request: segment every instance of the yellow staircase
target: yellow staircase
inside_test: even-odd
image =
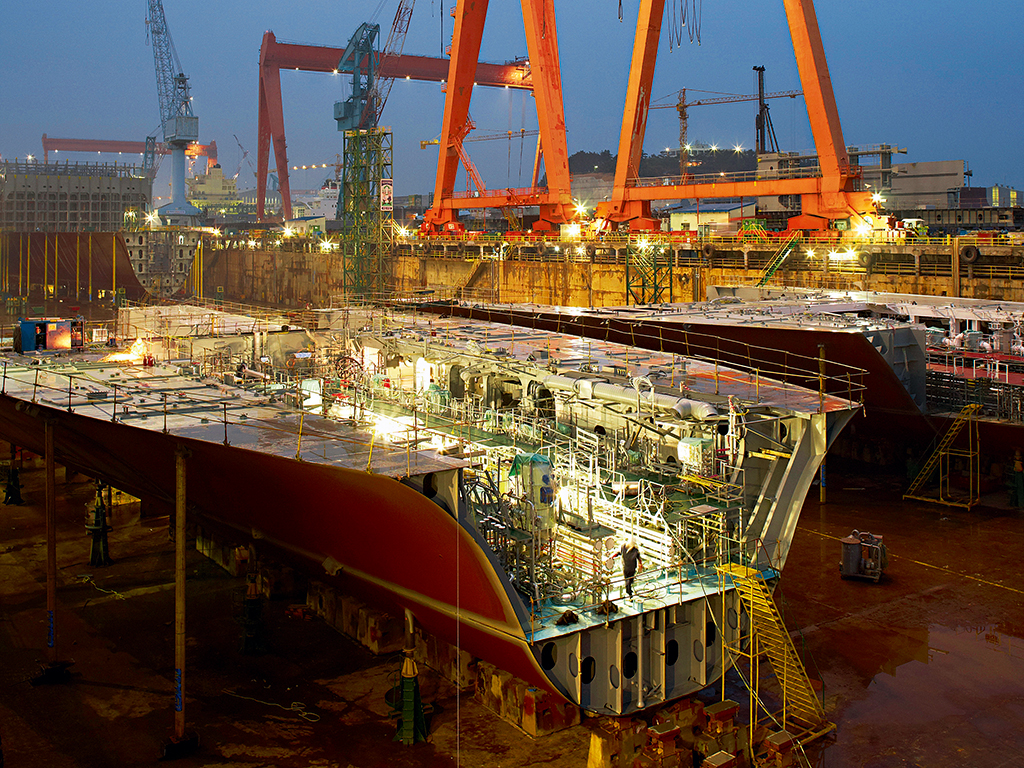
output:
[[[976,412],[981,408],[981,404],[971,403],[964,406],[918,474],[914,479],[904,495],[903,499],[912,499],[924,501],[937,501],[943,503],[956,503],[942,497],[942,479],[940,476],[940,498],[922,496],[921,491],[928,482],[943,456],[950,455],[952,445],[965,426],[971,422]],[[974,451],[973,440],[971,450]]]
[[[786,237],[770,260],[760,276],[756,285],[763,288],[797,246],[797,241],[800,235],[800,231],[798,230],[793,232]]]
[[[474,262],[473,268],[468,276],[458,288],[456,293],[459,298],[466,298],[467,292],[473,291],[475,285],[483,275],[489,273],[494,260],[481,258]]]
[[[826,719],[823,706],[811,682],[767,587],[757,570],[741,565],[729,563],[718,567],[719,573],[731,580],[750,619],[750,646],[745,649],[739,648],[733,649],[737,654],[747,656],[751,659],[750,684],[752,696],[760,699],[756,692],[758,681],[758,661],[762,655],[766,656],[781,687],[782,711],[773,715],[779,726],[791,732],[802,745],[836,728]],[[758,702],[752,702],[751,726],[755,725],[754,708]]]

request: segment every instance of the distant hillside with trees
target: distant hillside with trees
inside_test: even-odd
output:
[[[747,171],[756,170],[756,153],[752,150],[744,150],[737,152],[732,149],[723,149],[713,150],[709,147],[697,147],[689,152],[689,172],[695,174]],[[600,152],[578,151],[569,157],[569,169],[571,174],[603,173],[614,174],[617,156],[606,149]],[[642,154],[639,172],[640,177],[678,176],[680,172],[678,155],[674,152],[654,155]]]

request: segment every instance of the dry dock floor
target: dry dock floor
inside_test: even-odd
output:
[[[898,477],[832,472],[828,503],[821,506],[811,489],[777,597],[798,647],[808,650],[824,683],[826,709],[839,728],[833,741],[808,751],[812,765],[824,767],[969,766],[976,768],[1022,765],[1024,750],[1024,586],[1019,565],[1024,548],[1024,514],[1014,509],[981,508],[970,512],[901,501]],[[173,724],[173,547],[168,541],[166,519],[139,519],[137,509],[115,515],[110,541],[113,566],[90,568],[84,514],[93,486],[82,479],[65,484],[58,472],[58,657],[74,661],[74,678],[66,685],[33,687],[28,682],[45,656],[45,552],[42,469],[24,470],[24,506],[0,506],[0,732],[6,768],[155,765]],[[382,697],[399,666],[396,656],[375,657],[318,620],[305,621],[285,614],[290,601],[269,601],[264,607],[268,653],[240,655],[237,609],[244,585],[192,550],[188,557],[188,650],[186,714],[201,738],[200,752],[175,763],[182,766],[374,768],[378,766],[586,766],[591,722],[535,741],[486,711],[469,695],[424,674],[424,698],[438,704],[428,743],[406,748],[392,741],[395,730]],[[878,584],[839,579],[840,539],[855,528],[883,535],[891,555],[888,577]]]

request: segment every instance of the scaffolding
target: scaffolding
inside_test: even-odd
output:
[[[653,244],[645,238],[635,241],[630,239],[626,264],[627,303],[636,305],[653,304],[671,301],[670,271],[663,255],[659,264],[659,254],[664,254],[666,248]]]
[[[347,299],[370,299],[385,295],[392,287],[392,254],[394,235],[392,192],[393,167],[392,134],[387,128],[344,131],[343,177],[338,206],[338,215],[343,224],[341,243],[342,271],[342,292]]]

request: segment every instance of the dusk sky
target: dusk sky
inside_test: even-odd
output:
[[[843,3],[818,1],[817,11],[847,145],[889,144],[909,150],[893,162],[966,159],[976,187],[1000,183],[1024,189],[1024,106],[1018,69],[1024,3],[977,0],[968,4],[946,0],[847,0]],[[146,1],[78,2],[51,0],[43,10],[31,3],[7,2],[0,17],[0,154],[5,160],[42,154],[41,136],[133,140],[160,134],[152,48],[146,44]],[[342,47],[362,21],[379,22],[386,40],[398,0],[242,3],[238,0],[163,0],[168,24],[185,73],[189,75],[203,144],[216,139],[225,175],[234,175],[242,155],[235,134],[255,165],[259,47],[264,30],[272,29],[280,40]],[[768,91],[801,89],[781,0],[697,0],[702,5],[701,42],[670,49],[666,26],[659,52],[653,96],[670,105],[681,87],[696,99],[700,91],[755,93],[754,65],[765,65]],[[569,152],[616,150],[639,0],[623,0],[623,21],[619,22],[617,0],[556,1]],[[439,85],[401,81],[394,86],[381,123],[394,127],[395,194],[426,193],[432,189],[438,148],[420,149],[419,142],[439,135],[444,96]],[[286,71],[282,76],[289,165],[332,162],[343,145],[333,119],[333,103],[347,96],[344,76]],[[690,112],[690,138],[725,147],[753,148],[756,103],[694,107]],[[489,187],[528,185],[533,143],[502,140],[468,145]],[[480,133],[536,127],[532,98],[514,91],[479,89],[470,110]],[[500,62],[527,54],[519,3],[492,1],[484,36],[481,60]],[[418,0],[404,52],[439,56],[452,35],[451,0]],[[813,144],[802,99],[770,102],[777,136],[783,150],[811,151]],[[653,154],[678,144],[678,123],[674,109],[652,112],[644,149]],[[293,188],[318,187],[326,171],[293,173]],[[169,160],[162,169],[153,195],[167,194]],[[240,188],[255,186],[247,163],[238,177]],[[128,158],[70,154],[71,161]],[[683,2],[666,0],[667,13]]]

